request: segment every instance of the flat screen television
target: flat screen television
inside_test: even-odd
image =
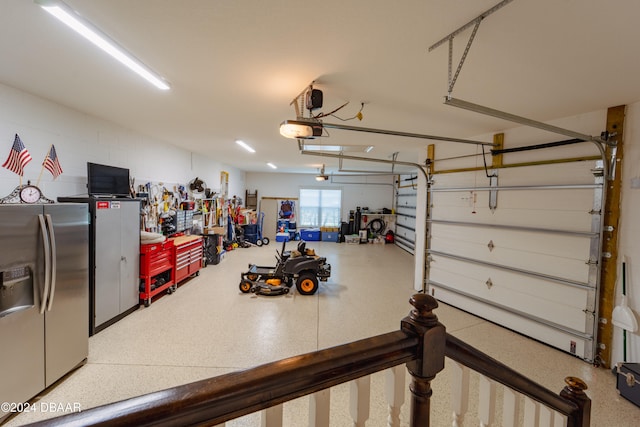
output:
[[[129,197],[130,193],[129,188],[129,169],[87,162],[87,171],[88,181],[87,186],[89,195],[94,196],[106,196]]]

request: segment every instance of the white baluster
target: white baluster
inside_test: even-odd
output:
[[[519,426],[519,422],[520,402],[521,401],[519,393],[507,387],[504,387],[503,402],[503,427],[514,427]]]
[[[544,405],[539,405],[539,416],[538,427],[553,427],[554,413],[552,410]]]
[[[352,381],[351,380],[350,392],[350,413],[354,422],[354,427],[364,427],[366,421],[369,417],[370,403],[370,376],[365,376]]]
[[[496,398],[496,387],[495,382],[480,374],[479,387],[479,409],[480,427],[489,427],[494,421]]]
[[[452,427],[458,427],[463,425],[464,417],[468,410],[469,394],[469,374],[470,370],[466,367],[456,362],[451,361],[451,367],[452,379],[451,377],[452,393],[453,419]]]
[[[283,405],[281,404],[279,405],[273,406],[262,411],[261,412],[261,427],[282,427],[283,423]]]
[[[525,396],[524,401],[525,401],[524,412],[524,420],[523,427],[537,427],[539,422],[539,404],[535,401]]]
[[[330,388],[328,388],[315,393],[310,396],[309,419],[309,427],[329,427],[330,413]]]
[[[405,383],[406,369],[404,363],[388,369],[385,374],[385,394],[387,402],[389,406],[389,413],[387,423],[388,427],[400,427],[400,412],[405,400]]]
[[[567,425],[567,417],[564,415],[558,412],[554,412],[553,425],[555,427],[566,427]]]

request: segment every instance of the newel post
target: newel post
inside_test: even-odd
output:
[[[570,376],[565,378],[566,385],[560,393],[560,396],[573,402],[577,405],[579,409],[575,416],[575,421],[573,425],[576,427],[586,427],[590,426],[591,401],[587,394],[584,391],[588,388],[586,383],[580,378]]]
[[[417,349],[416,360],[407,363],[407,368],[412,377],[410,388],[411,394],[410,427],[429,427],[430,413],[431,381],[435,378],[436,374],[444,369],[446,338],[445,327],[439,323],[437,317],[432,311],[439,306],[435,298],[427,294],[420,293],[412,296],[410,302],[414,309],[401,322],[401,329],[408,334],[416,335],[421,339]]]

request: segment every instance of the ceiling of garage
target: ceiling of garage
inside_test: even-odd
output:
[[[324,121],[378,129],[466,138],[512,127],[510,123],[442,105],[447,91],[448,44],[429,52],[428,47],[499,2],[495,0],[327,0],[316,2],[289,0],[71,0],[67,3],[168,80],[172,90],[160,92],[54,20],[31,0],[2,0],[0,18],[0,78],[1,82],[248,171],[272,171],[265,162],[277,164],[279,172],[316,172],[321,163],[327,163],[327,172],[337,171],[337,160],[300,155],[295,141],[279,136],[278,127],[283,120],[296,118],[290,102],[310,83],[324,92],[324,107],[315,114],[349,104]],[[640,100],[640,62],[636,45],[640,37],[640,2],[625,0],[515,0],[482,21],[454,90],[455,97],[541,121],[569,116]],[[336,145],[374,145],[368,156],[388,160],[395,152],[401,161],[424,162],[428,140],[333,130],[318,142]],[[471,33],[471,28],[454,38],[454,69]],[[233,142],[240,138],[257,150],[249,155]],[[344,121],[357,113],[363,103],[363,120]]]

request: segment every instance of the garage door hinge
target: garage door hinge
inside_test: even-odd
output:
[[[590,259],[584,264],[591,265],[596,265],[599,263],[595,260]]]
[[[601,210],[593,210],[589,211],[589,214],[594,215],[594,214],[599,215],[601,214]]]

